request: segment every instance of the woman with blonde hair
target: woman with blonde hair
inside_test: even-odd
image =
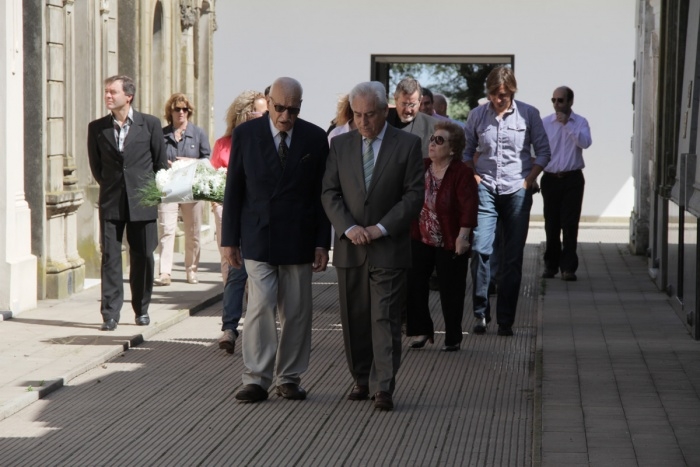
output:
[[[158,286],[169,286],[171,281],[175,234],[178,220],[178,207],[182,214],[185,234],[185,259],[186,279],[189,284],[198,284],[197,273],[200,256],[200,234],[202,218],[203,201],[192,203],[161,203],[158,207],[159,224],[161,228],[160,245],[160,276],[153,283]],[[211,151],[208,138],[203,129],[191,123],[189,119],[193,115],[194,107],[184,93],[174,93],[165,104],[164,117],[169,124],[163,129],[167,157],[170,165],[178,159],[202,159],[210,157]]]
[[[219,348],[231,353],[235,351],[235,343],[238,336],[237,328],[242,314],[246,280],[248,276],[244,265],[239,269],[234,268],[229,265],[223,253],[221,246],[221,224],[223,205],[216,203],[212,203],[212,209],[215,219],[218,245],[221,257],[221,268],[224,285],[222,320],[222,329],[223,333],[219,339]],[[215,142],[211,163],[215,168],[228,167],[230,152],[232,145],[232,134],[235,127],[249,120],[263,116],[267,110],[267,103],[264,94],[251,90],[247,90],[238,95],[227,110],[226,119],[227,128],[223,136]]]

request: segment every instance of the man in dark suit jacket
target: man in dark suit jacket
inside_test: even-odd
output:
[[[418,216],[424,200],[424,171],[419,138],[386,124],[387,109],[386,92],[381,82],[359,83],[349,94],[357,130],[335,137],[332,142],[323,183],[322,203],[336,232],[333,263],[338,272],[341,315],[347,361],[356,385],[347,398],[351,400],[365,400],[370,392],[374,394],[375,408],[390,411],[393,407],[393,393],[401,356],[401,313],[405,307],[406,271],[411,265],[409,229],[411,221]]]
[[[300,384],[300,376],[308,367],[310,353],[312,308],[311,285],[312,272],[325,271],[330,243],[330,224],[320,203],[321,184],[328,152],[325,130],[298,118],[302,99],[302,86],[293,78],[279,78],[273,84],[268,97],[268,115],[239,125],[234,131],[224,200],[221,245],[231,265],[240,269],[243,258],[248,275],[249,295],[242,346],[245,371],[242,378],[244,386],[235,396],[240,402],[258,402],[266,399],[277,369],[277,394],[284,398],[300,400],[307,396]],[[275,308],[278,312],[281,329],[278,346]]]
[[[389,109],[387,120],[390,125],[415,135],[421,138],[421,146],[423,159],[428,157],[429,143],[429,139],[433,132],[437,119],[419,111],[422,97],[422,89],[418,81],[409,77],[405,77],[398,84],[395,91],[394,96],[396,107]]]
[[[136,325],[149,325],[148,311],[153,287],[154,271],[153,253],[158,243],[157,230],[157,207],[145,207],[140,204],[139,192],[155,175],[158,170],[168,167],[161,124],[158,118],[135,111],[132,106],[135,90],[134,80],[126,76],[114,76],[105,80],[105,104],[110,111],[109,115],[91,122],[88,128],[88,155],[92,175],[99,185],[100,242],[102,251],[101,278],[102,295],[101,310],[103,321],[101,329],[110,331],[116,329],[123,303],[123,280],[121,250],[123,236],[125,229],[129,245],[130,267],[129,277],[132,299],[132,307],[136,315]]]

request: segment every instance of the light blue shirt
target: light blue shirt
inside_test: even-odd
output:
[[[479,106],[470,112],[466,125],[466,145],[463,161],[474,161],[474,153],[480,154],[475,163],[476,172],[481,178],[481,182],[489,191],[499,194],[508,194],[515,193],[523,187],[523,181],[535,165],[546,167],[551,157],[549,142],[538,110],[534,107],[519,101],[513,100],[511,107],[500,119],[490,104]],[[531,148],[535,150],[533,155]]]

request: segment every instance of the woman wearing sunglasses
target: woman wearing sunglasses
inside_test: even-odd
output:
[[[158,208],[159,224],[161,228],[160,242],[160,276],[155,281],[156,286],[167,286],[171,284],[174,245],[178,216],[178,206],[182,213],[185,233],[185,259],[186,279],[189,284],[198,284],[197,275],[198,266],[200,255],[200,236],[203,201],[193,203],[161,203]],[[209,141],[207,136],[203,129],[192,124],[189,120],[193,113],[194,108],[186,96],[181,93],[174,93],[165,104],[164,116],[168,123],[163,129],[166,151],[169,164],[179,159],[190,159],[209,158],[211,153]]]
[[[462,321],[471,236],[472,229],[476,226],[478,209],[477,186],[473,171],[460,161],[466,143],[463,128],[451,122],[441,121],[436,124],[429,146],[429,158],[424,160],[426,169],[424,203],[418,219],[411,226],[412,264],[408,279],[407,336],[416,336],[411,344],[411,348],[421,348],[434,341],[434,328],[429,309],[429,279],[434,268],[437,272],[441,305],[445,324],[445,339],[442,351],[459,351],[462,338]]]
[[[222,317],[222,334],[218,341],[219,348],[230,354],[234,353],[236,340],[238,336],[238,326],[243,310],[243,300],[245,293],[245,286],[248,276],[244,265],[239,269],[230,267],[221,247],[221,225],[223,210],[223,205],[218,203],[212,203],[212,210],[214,214],[217,234],[217,242],[221,257],[221,269],[224,286]],[[225,118],[227,127],[223,136],[216,140],[211,160],[212,166],[217,169],[223,167],[228,168],[231,148],[233,131],[238,125],[255,118],[261,117],[267,110],[267,103],[265,97],[262,93],[251,90],[246,90],[237,96],[228,109]]]

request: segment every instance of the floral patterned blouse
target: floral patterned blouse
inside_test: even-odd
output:
[[[437,178],[434,173],[431,165],[425,173],[425,196],[424,203],[419,216],[419,228],[422,242],[433,247],[443,247],[443,236],[435,207],[436,203],[437,194],[442,183],[443,178]]]

